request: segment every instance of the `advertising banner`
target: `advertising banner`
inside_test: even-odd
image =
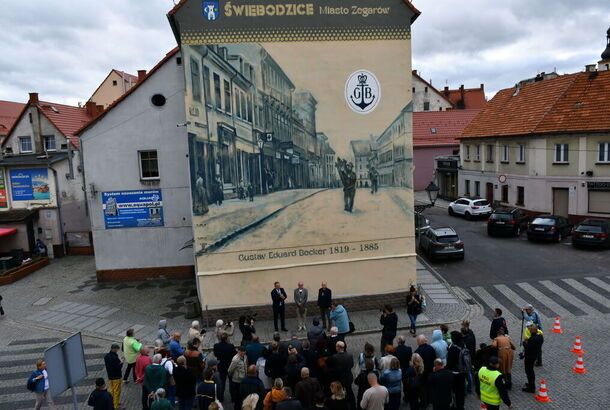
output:
[[[158,227],[164,225],[163,216],[163,206],[161,190],[136,190],[132,191],[125,191],[103,192],[102,195],[104,218],[106,229],[144,227]]]
[[[35,169],[10,169],[10,178],[12,198],[13,201],[50,200],[50,190],[48,178],[48,168],[37,168]]]
[[[290,282],[289,287],[304,279],[313,287],[327,280],[335,295],[360,296],[404,291],[415,278],[415,262],[412,175],[411,61],[411,24],[419,13],[409,2],[398,0],[317,0],[298,2],[265,0],[203,1],[182,1],[168,16],[179,41],[186,75],[186,106],[193,208],[194,243],[201,299],[210,309],[269,303],[269,292],[275,280]]]
[[[6,186],[4,168],[0,168],[0,208],[7,208],[8,206],[8,200]]]

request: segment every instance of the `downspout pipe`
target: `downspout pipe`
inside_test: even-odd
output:
[[[61,202],[59,190],[58,177],[58,173],[56,169],[54,169],[49,163],[48,168],[52,170],[54,175],[55,187],[55,191],[58,211],[59,229],[60,232],[63,255],[67,255],[65,243],[65,238],[63,224],[63,220],[61,210]]]

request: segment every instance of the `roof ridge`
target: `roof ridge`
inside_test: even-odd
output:
[[[565,95],[578,77],[580,73],[576,73],[572,75],[568,75],[572,77],[572,78],[561,94],[559,94],[553,103],[548,105],[547,109],[536,124],[533,127],[529,133],[535,133],[539,125],[545,120],[547,116],[551,111],[557,104]],[[562,78],[561,76],[557,78]],[[552,81],[554,80],[549,80]]]

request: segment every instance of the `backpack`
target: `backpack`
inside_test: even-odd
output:
[[[36,390],[36,387],[39,380],[35,380],[34,378],[36,377],[33,372],[29,377],[26,384],[26,387],[28,391],[32,391],[32,392]]]
[[[362,371],[366,370],[364,353],[360,353],[359,358],[359,369]],[[374,356],[371,358],[373,362],[373,370],[379,370],[379,365],[378,360],[376,356]]]
[[[472,368],[472,361],[470,353],[468,349],[466,348],[460,348],[461,350],[460,351],[458,363],[458,368],[460,372],[464,373],[468,373]]]

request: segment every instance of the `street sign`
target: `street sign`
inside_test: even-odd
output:
[[[271,132],[269,132],[264,134],[266,139],[266,142],[272,142],[273,140],[273,133]]]
[[[76,410],[78,406],[74,386],[83,379],[87,377],[87,371],[82,341],[81,334],[79,332],[62,341],[51,347],[44,352],[44,358],[46,363],[51,397],[56,397],[71,387],[74,406]]]

